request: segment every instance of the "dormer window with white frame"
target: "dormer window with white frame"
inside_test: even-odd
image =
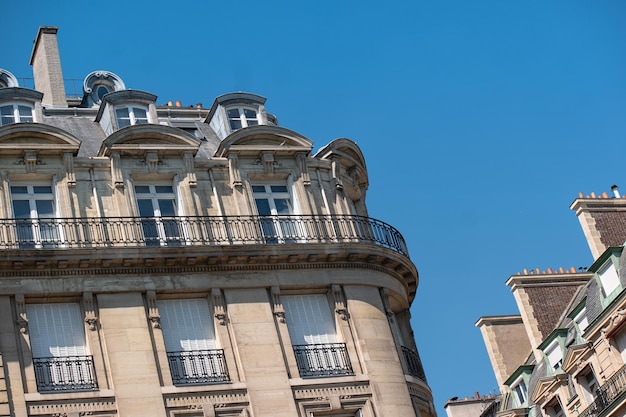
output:
[[[235,107],[226,109],[227,114],[230,125],[231,131],[234,131],[242,128],[251,126],[255,126],[259,124],[258,113],[256,109],[249,107]]]
[[[610,296],[620,285],[620,281],[615,266],[612,262],[610,262],[600,269],[597,274],[601,284],[603,296],[606,297]]]
[[[588,326],[589,323],[586,310],[586,307],[584,307],[574,316],[573,320],[578,328],[579,332],[582,334]]]
[[[549,364],[552,369],[555,370],[559,369],[562,363],[563,359],[563,353],[560,345],[558,339],[554,339],[544,350],[545,354]]]
[[[115,111],[118,129],[129,126],[140,124],[149,124],[148,115],[148,110],[144,108],[135,106],[123,106],[121,107],[116,107]]]
[[[0,126],[2,126],[17,123],[31,123],[34,121],[33,114],[33,107],[25,103],[13,103],[11,104],[4,104],[0,105]]]
[[[519,408],[523,407],[526,403],[527,399],[527,387],[525,381],[521,375],[516,382],[512,385],[511,391],[513,392],[513,401],[514,408]]]

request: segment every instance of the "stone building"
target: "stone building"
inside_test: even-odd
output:
[[[475,324],[481,329],[493,368],[502,394],[496,417],[540,416],[555,417],[623,417],[626,413],[626,254],[623,250],[626,237],[626,202],[614,185],[612,197],[607,193],[580,196],[571,205],[578,218],[595,261],[589,268],[562,270],[525,270],[509,278],[506,284],[511,288],[520,312],[519,316],[483,317]],[[510,338],[515,333],[515,349]]]
[[[417,290],[418,274],[399,231],[368,216],[365,200],[369,177],[359,146],[347,139],[337,139],[313,153],[313,141],[278,124],[277,118],[265,111],[265,97],[241,92],[218,96],[210,108],[177,104],[157,105],[155,94],[126,88],[122,79],[110,71],[94,71],[84,78],[82,95],[66,95],[55,27],[40,27],[31,54],[35,89],[23,88],[9,71],[0,68],[0,416],[255,416],[361,416],[435,416],[431,392],[427,384],[409,321],[409,309]]]

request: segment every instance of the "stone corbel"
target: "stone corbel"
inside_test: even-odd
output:
[[[114,188],[123,188],[124,186],[122,171],[121,166],[121,158],[119,152],[111,153],[111,175]]]
[[[64,166],[66,174],[67,182],[69,187],[76,187],[76,179],[74,165],[74,157],[72,153],[68,152],[64,154]]]
[[[387,317],[390,322],[394,322],[393,321],[395,315],[392,309],[391,308],[389,300],[389,291],[387,288],[383,288],[380,290],[384,308],[385,309],[385,313]]]
[[[264,170],[265,175],[273,174],[274,172],[274,167],[275,161],[273,153],[269,152],[263,152],[261,155],[261,162],[263,166]]]
[[[156,298],[156,294],[154,290],[150,290],[146,292],[146,296],[148,307],[148,317],[150,321],[153,328],[161,328],[160,320],[160,316],[157,305]]]
[[[94,300],[92,292],[84,292],[82,300],[83,302],[83,307],[85,314],[84,320],[88,325],[90,330],[95,331],[97,328],[97,317],[96,312],[94,306]]]
[[[25,301],[23,294],[16,294],[15,297],[16,306],[17,314],[17,318],[16,323],[19,329],[20,333],[24,334],[28,334],[28,320],[26,312]]]
[[[193,155],[190,153],[185,153],[183,159],[184,157],[184,163],[185,171],[188,181],[188,183],[191,188],[195,188],[197,185],[197,179],[195,171]]]
[[[284,323],[286,322],[286,320],[284,308],[280,299],[280,290],[278,286],[271,286],[271,293],[273,313],[276,318],[277,318],[279,322]]]
[[[307,159],[306,158],[306,154],[304,153],[298,153],[297,158],[298,165],[300,170],[301,176],[303,183],[304,186],[309,186],[311,185],[311,181],[308,169]]]
[[[29,173],[35,173],[36,171],[36,166],[38,161],[37,156],[37,151],[25,151],[23,156],[23,160],[26,167],[26,171]]]
[[[331,164],[331,168],[333,180],[334,185],[337,190],[342,190],[343,188],[343,183],[341,179],[341,165],[339,159],[336,157],[332,157]]]
[[[231,153],[228,155],[229,173],[231,182],[231,186],[236,187],[241,187],[242,185],[241,175],[238,162],[238,157],[236,153]]]
[[[148,171],[151,173],[157,173],[158,171],[159,159],[157,152],[152,151],[148,152],[147,151],[145,158],[145,162],[148,167]]]
[[[226,308],[223,295],[221,289],[217,288],[213,288],[211,291],[211,297],[213,302],[214,310],[214,316],[218,321],[220,325],[226,325],[227,321]]]
[[[332,285],[331,289],[333,296],[335,304],[335,311],[341,318],[341,319],[346,321],[349,320],[350,316],[348,312],[347,308],[341,287],[342,286],[336,285]]]

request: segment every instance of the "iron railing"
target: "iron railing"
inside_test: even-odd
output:
[[[0,249],[90,248],[107,247],[236,245],[255,244],[360,243],[372,244],[390,249],[408,257],[408,250],[403,237],[395,228],[381,221],[363,216],[341,215],[315,216],[299,215],[283,216],[198,216],[162,217],[57,218],[23,219],[0,219]]]
[[[173,385],[200,384],[229,382],[230,380],[223,349],[214,349],[212,350],[184,351],[174,352],[167,352],[168,360],[172,378]]]
[[[597,416],[606,409],[619,397],[626,392],[626,365],[625,365],[613,375],[613,376],[597,389],[596,395],[593,403],[587,407],[584,411],[579,414],[579,417],[593,417]]]
[[[418,353],[407,347],[401,346],[404,357],[406,363],[407,369],[409,375],[414,376],[426,382],[426,378],[422,363]]]
[[[329,343],[327,344],[294,345],[293,347],[299,372],[301,377],[329,376],[344,375],[353,375],[353,371],[351,365],[345,343]]]
[[[67,357],[55,357],[33,358],[33,360],[38,392],[64,391],[87,390],[96,390],[98,387],[93,362],[93,356],[69,356]]]

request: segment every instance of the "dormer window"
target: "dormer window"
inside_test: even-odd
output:
[[[618,275],[614,265],[611,261],[608,264],[598,271],[598,277],[602,285],[602,290],[604,297],[608,297],[611,293],[619,287],[620,283]]]
[[[558,340],[554,340],[549,346],[545,348],[544,352],[548,360],[549,364],[552,369],[557,370],[561,366],[563,359],[563,353],[559,344]]]
[[[234,108],[227,109],[227,113],[231,129],[233,131],[246,127],[258,125],[258,115],[256,110],[251,108],[238,107]]]
[[[31,106],[23,104],[9,104],[7,105],[0,105],[0,126],[16,123],[29,123],[33,122],[33,109]]]
[[[139,124],[148,124],[148,113],[146,109],[139,107],[127,106],[116,108],[116,113],[117,125],[120,129],[124,127]]]

